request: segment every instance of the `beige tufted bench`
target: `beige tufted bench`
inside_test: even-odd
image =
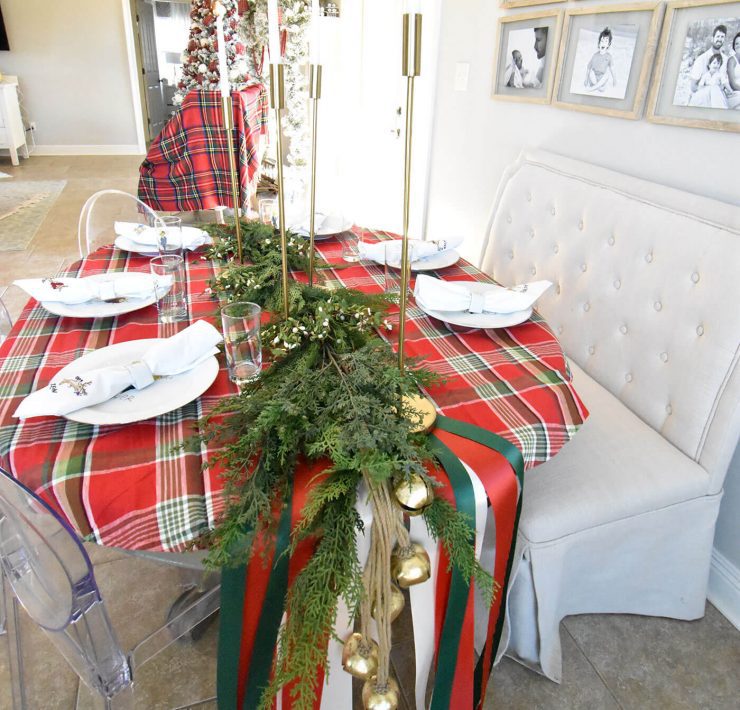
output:
[[[527,474],[514,571],[508,600],[507,627],[500,650],[557,681],[561,678],[560,620],[569,614],[615,612],[693,619],[703,616],[714,530],[725,476],[740,433],[740,209],[548,153],[525,152],[504,176],[496,197],[480,266],[504,285],[549,278],[555,285],[537,304],[568,354],[576,388],[592,414],[581,430],[557,457]]]

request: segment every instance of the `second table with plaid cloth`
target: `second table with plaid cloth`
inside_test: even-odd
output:
[[[31,299],[0,350],[0,464],[64,515],[81,535],[100,544],[134,550],[181,552],[213,524],[220,510],[222,485],[217,473],[208,467],[209,451],[204,447],[194,452],[177,446],[196,432],[196,422],[220,400],[237,392],[229,380],[223,356],[219,356],[220,372],[212,386],[198,399],[163,416],[127,425],[91,426],[49,416],[18,421],[12,415],[22,398],[45,385],[64,366],[87,353],[119,342],[169,336],[187,324],[158,324],[156,305],[108,319],[82,320],[53,316]],[[526,469],[550,459],[573,436],[588,414],[571,384],[566,360],[552,331],[537,314],[524,324],[499,330],[451,330],[416,307],[412,300],[407,311],[406,353],[443,377],[443,382],[428,392],[440,414],[490,430],[514,444],[523,454]],[[186,265],[189,322],[202,318],[220,327],[217,303],[208,285],[219,267],[197,254],[189,254]],[[106,247],[86,257],[73,272],[81,276],[117,271],[148,271],[148,258]],[[364,262],[352,266],[323,271],[329,285],[340,285],[371,293],[383,291],[383,267]],[[449,280],[490,280],[472,265],[463,260],[433,275]],[[328,240],[319,247],[320,254],[330,263],[341,263],[341,244]]]

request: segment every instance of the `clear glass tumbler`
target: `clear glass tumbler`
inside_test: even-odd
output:
[[[352,231],[347,231],[340,234],[339,237],[342,247],[342,258],[345,262],[352,263],[356,263],[360,261],[360,257],[358,240],[358,236]]]
[[[160,256],[173,255],[183,257],[183,242],[182,221],[180,217],[174,216],[165,216],[160,218],[161,221],[156,224],[158,230],[157,243],[158,249]]]
[[[277,227],[277,201],[271,198],[264,198],[259,200],[259,218],[262,223]]]
[[[150,269],[154,282],[154,291],[156,296],[159,321],[163,323],[170,323],[187,319],[187,310],[184,261],[183,257],[175,255],[165,255],[150,259]]]
[[[249,302],[234,302],[221,309],[221,317],[228,371],[231,381],[240,386],[258,379],[262,369],[262,352],[260,328],[261,318],[261,309],[259,305]]]

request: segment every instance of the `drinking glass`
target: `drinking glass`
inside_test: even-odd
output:
[[[264,198],[259,200],[259,219],[264,224],[276,226],[277,218],[277,200],[270,198]]]
[[[158,234],[157,242],[160,256],[174,255],[183,257],[183,242],[182,221],[180,217],[174,216],[165,216],[160,218],[161,222],[157,222]]]
[[[221,317],[228,371],[231,381],[240,386],[255,380],[260,376],[262,367],[262,352],[260,328],[261,316],[261,309],[259,305],[249,302],[234,302],[221,309]]]
[[[351,263],[356,263],[360,261],[360,258],[358,242],[358,236],[352,231],[348,231],[342,233],[339,237],[342,247],[342,257],[344,261]]]
[[[158,316],[161,323],[170,323],[185,320],[187,316],[187,308],[185,286],[185,273],[183,256],[175,255],[165,255],[150,259],[150,269],[154,282],[154,290],[157,301]]]

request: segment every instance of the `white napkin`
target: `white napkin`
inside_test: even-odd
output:
[[[83,303],[94,300],[107,300],[117,298],[146,298],[154,293],[154,282],[151,274],[137,273],[128,273],[114,279],[94,281],[88,278],[83,279],[68,277],[17,280],[12,283],[18,286],[39,302],[56,302],[72,305]]]
[[[385,264],[386,252],[386,245],[388,245],[389,253],[389,264],[393,266],[399,266],[401,262],[403,240],[382,241],[375,243],[368,243],[360,242],[358,247],[361,260],[372,260],[380,264]],[[426,241],[409,239],[409,262],[419,261],[439,253],[455,249],[463,242],[464,238],[459,236],[444,240]]]
[[[117,235],[126,237],[137,244],[157,248],[162,236],[163,227],[150,227],[144,224],[115,221],[114,228]],[[210,241],[209,234],[197,228],[182,226],[182,233],[183,248],[191,250],[195,249]],[[179,230],[164,228],[168,232],[174,232]]]
[[[425,309],[446,312],[455,312],[468,311],[472,313],[480,313],[484,312],[506,314],[525,310],[533,306],[536,301],[553,283],[544,280],[507,288],[492,284],[488,285],[484,293],[473,293],[469,287],[469,282],[446,282],[420,273],[416,279],[415,296],[418,303]]]
[[[315,216],[315,230],[317,234],[326,234],[339,233],[345,228],[347,221],[343,214],[336,212],[327,213],[317,212]],[[298,235],[306,236],[310,236],[310,216],[307,217],[293,229]]]
[[[174,376],[192,369],[218,352],[215,346],[222,341],[222,334],[208,322],[200,320],[176,335],[160,341],[148,348],[139,360],[125,365],[97,368],[70,378],[54,377],[48,386],[29,395],[23,400],[13,415],[18,418],[53,415],[62,416],[73,411],[105,402],[131,386],[141,390],[155,381],[155,377]]]

